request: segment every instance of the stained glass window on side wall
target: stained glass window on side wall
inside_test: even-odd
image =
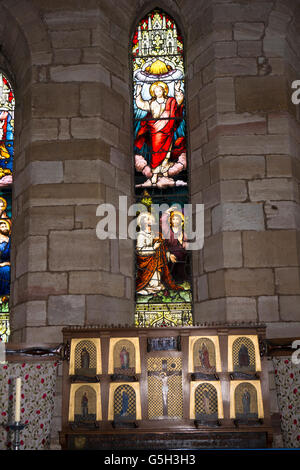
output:
[[[14,118],[15,102],[12,88],[8,80],[3,73],[0,72],[0,337],[1,341],[7,341],[9,336],[9,307],[10,285],[10,250],[11,224],[12,184],[13,178],[12,174],[13,168],[14,140]]]
[[[132,52],[134,132],[135,192],[136,202],[142,204],[141,209],[138,213],[138,230],[136,244],[136,303],[135,322],[137,326],[182,326],[192,324],[192,295],[190,255],[184,229],[185,221],[184,205],[189,203],[189,192],[187,164],[186,130],[184,51],[183,40],[180,30],[172,18],[163,11],[155,9],[144,17],[138,24],[133,37]]]

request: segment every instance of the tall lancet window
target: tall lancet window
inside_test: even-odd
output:
[[[12,178],[13,165],[14,143],[14,118],[15,102],[13,90],[6,76],[0,70],[0,341],[7,341],[9,334],[9,307],[10,285],[10,246],[11,226],[12,186],[13,176]]]
[[[132,51],[134,142],[133,146],[135,167],[135,200],[142,205],[138,208],[136,248],[136,301],[135,322],[137,326],[180,326],[192,324],[192,296],[190,255],[184,229],[185,225],[184,205],[189,203],[189,191],[186,128],[185,91],[184,46],[180,30],[173,19],[162,10],[156,9],[145,16],[138,24],[133,36]]]

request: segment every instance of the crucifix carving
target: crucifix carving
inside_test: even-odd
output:
[[[163,413],[163,417],[168,417],[168,411],[169,391],[169,386],[168,381],[169,377],[174,376],[180,376],[182,375],[182,371],[175,370],[173,371],[168,370],[167,364],[167,360],[163,358],[162,363],[162,369],[159,371],[148,371],[148,376],[153,376],[160,380],[162,385],[162,391]]]

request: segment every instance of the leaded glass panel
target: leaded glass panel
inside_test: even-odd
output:
[[[187,164],[185,95],[184,49],[182,36],[178,27],[172,18],[161,10],[155,9],[143,18],[138,24],[133,37],[132,51],[134,136],[135,188],[136,201],[144,205],[144,209],[138,213],[138,231],[136,245],[136,326],[179,326],[192,324],[192,297],[190,255],[184,229],[185,221],[184,205],[189,203],[188,171]],[[154,210],[153,206],[161,206]]]

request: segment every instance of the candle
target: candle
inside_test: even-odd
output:
[[[16,389],[15,408],[15,422],[20,422],[20,415],[21,397],[21,378],[19,377],[20,378],[16,378]]]

